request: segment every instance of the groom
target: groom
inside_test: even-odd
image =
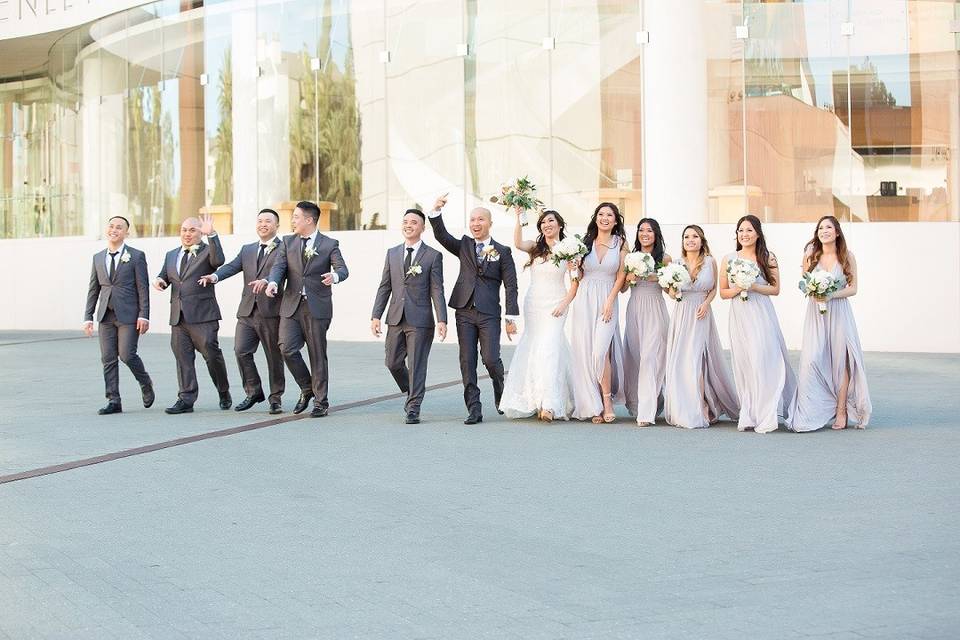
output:
[[[500,286],[505,288],[507,318],[504,326],[509,339],[516,334],[515,316],[519,316],[517,275],[510,248],[494,241],[490,236],[493,215],[487,208],[479,207],[471,210],[469,222],[470,235],[456,239],[447,231],[442,218],[442,209],[446,202],[446,194],[437,199],[429,218],[437,241],[460,260],[460,271],[448,305],[454,308],[458,338],[460,366],[468,415],[463,424],[473,425],[482,422],[482,411],[477,380],[478,343],[483,363],[493,382],[495,402],[498,410],[504,387],[504,369],[500,354]]]

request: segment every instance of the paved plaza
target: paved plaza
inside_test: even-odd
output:
[[[0,638],[124,639],[368,638],[389,639],[627,639],[960,638],[960,355],[867,353],[875,418],[867,431],[741,434],[729,422],[701,432],[665,427],[638,429],[626,417],[611,425],[506,420],[494,413],[489,381],[484,384],[485,422],[466,428],[455,344],[435,345],[428,383],[445,386],[428,392],[420,425],[404,425],[400,399],[365,402],[397,391],[382,362],[382,343],[331,343],[331,415],[326,419],[291,418],[296,389],[290,376],[281,421],[271,421],[264,403],[245,413],[218,410],[216,393],[199,358],[200,396],[194,415],[168,416],[162,410],[176,399],[176,374],[167,336],[148,334],[140,351],[157,387],[157,404],[144,411],[133,376],[122,366],[123,415],[98,417],[104,399],[97,341],[62,333],[0,333]],[[159,443],[173,445],[78,467],[71,463]],[[230,339],[223,339],[235,403],[243,398]]]

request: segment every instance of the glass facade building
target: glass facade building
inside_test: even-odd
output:
[[[127,215],[141,238],[175,234],[183,217],[209,210],[223,231],[247,227],[262,206],[288,215],[297,199],[320,200],[326,230],[372,230],[397,226],[406,207],[429,207],[438,193],[451,192],[451,209],[465,214],[516,176],[530,175],[543,199],[579,227],[600,200],[617,202],[631,221],[650,214],[668,222],[731,222],[747,211],[768,222],[808,222],[830,213],[845,221],[960,221],[960,0],[683,1],[645,0],[158,0],[58,33],[41,57],[26,55],[28,38],[0,40],[0,238],[98,235],[106,215]]]

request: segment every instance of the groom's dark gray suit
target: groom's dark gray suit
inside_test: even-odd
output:
[[[280,312],[280,345],[284,360],[301,389],[301,393],[313,392],[315,409],[328,409],[328,366],[326,334],[333,316],[332,294],[331,287],[323,284],[323,275],[332,272],[336,274],[336,282],[343,282],[350,275],[336,240],[317,232],[312,246],[312,256],[304,256],[302,238],[296,234],[286,236],[278,248],[276,261],[268,276],[268,281],[286,287],[282,294]],[[311,365],[308,371],[300,352],[306,342]]]
[[[237,323],[234,344],[234,350],[243,381],[244,390],[248,398],[264,395],[260,376],[253,358],[258,346],[262,344],[267,363],[270,387],[269,402],[280,403],[285,387],[284,364],[279,345],[280,297],[269,298],[264,292],[254,293],[249,283],[265,277],[273,267],[281,241],[275,237],[272,242],[265,245],[262,254],[260,241],[244,245],[234,259],[220,267],[215,273],[218,282],[239,273],[243,274],[242,294],[237,313]]]
[[[149,289],[146,258],[143,252],[124,244],[111,259],[107,249],[94,254],[84,315],[85,322],[97,321],[107,400],[116,403],[120,403],[118,359],[126,364],[143,389],[151,387],[152,382],[137,351],[139,334],[136,325],[138,318],[149,320]],[[112,261],[114,265],[112,278],[109,265]]]
[[[202,286],[197,282],[201,276],[212,274],[225,260],[219,236],[208,236],[209,245],[201,242],[196,254],[188,257],[181,273],[181,246],[171,250],[166,254],[163,268],[157,276],[169,285],[171,300],[170,324],[171,328],[171,346],[176,358],[179,388],[178,397],[186,405],[193,406],[198,396],[198,384],[195,367],[195,351],[199,351],[206,362],[209,373],[221,397],[229,393],[229,384],[223,355],[218,342],[218,332],[221,315],[215,293],[215,285]]]
[[[478,342],[483,363],[493,382],[495,403],[499,406],[504,386],[504,369],[500,354],[501,309],[500,300],[500,287],[505,289],[506,315],[519,316],[517,274],[510,248],[490,239],[486,242],[495,249],[498,255],[494,258],[478,256],[476,240],[465,235],[458,239],[447,231],[441,215],[432,213],[429,219],[436,238],[441,245],[460,260],[460,271],[448,304],[455,309],[461,373],[464,386],[464,401],[471,416],[481,416],[480,392],[477,383]]]
[[[437,321],[447,323],[447,314],[443,288],[442,253],[421,242],[416,252],[402,244],[389,249],[386,256],[382,277],[376,296],[371,317],[379,321],[386,309],[387,332],[385,341],[386,365],[402,392],[407,393],[405,412],[418,417],[426,387],[427,362],[432,345],[435,327],[434,312]]]

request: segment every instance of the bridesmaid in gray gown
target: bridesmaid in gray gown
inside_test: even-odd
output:
[[[704,428],[717,421],[724,414],[735,421],[738,416],[738,403],[728,368],[724,360],[717,330],[710,305],[717,292],[717,271],[702,229],[696,225],[688,225],[682,233],[683,255],[680,261],[690,272],[692,282],[682,291],[682,300],[677,303],[669,329],[664,397],[665,413],[668,424],[688,428]],[[675,292],[668,290],[669,296],[676,298]]]
[[[615,204],[602,203],[595,209],[583,241],[589,251],[582,263],[579,287],[571,308],[570,326],[574,409],[573,417],[577,419],[591,419],[593,423],[611,422],[615,420],[614,403],[623,403],[623,350],[619,328],[618,296],[624,282],[623,259],[626,254],[626,244],[623,218]]]
[[[818,430],[833,419],[832,429],[845,429],[851,419],[856,428],[866,428],[872,411],[864,366],[862,350],[852,308],[848,299],[857,293],[857,265],[853,254],[849,252],[838,220],[832,216],[825,216],[818,222],[814,237],[807,245],[802,266],[803,271],[826,270],[845,280],[846,285],[823,300],[812,298],[808,301],[803,336],[799,374],[797,411],[790,428],[800,432]],[[820,314],[817,302],[826,302],[827,312]]]
[[[624,365],[625,399],[627,408],[639,426],[652,426],[663,407],[663,393],[667,339],[669,316],[662,292],[655,275],[639,282],[635,274],[626,274],[626,283],[631,286],[630,298],[627,305],[624,334]],[[658,222],[652,218],[644,218],[638,222],[634,250],[650,254],[658,265],[669,264],[672,259],[665,251],[665,244]]]
[[[793,415],[796,403],[797,382],[788,361],[787,350],[775,310],[770,297],[780,293],[780,280],[776,257],[768,251],[760,220],[756,216],[746,215],[738,221],[736,229],[736,252],[728,255],[723,259],[720,269],[720,298],[731,300],[729,326],[733,371],[740,407],[738,431],[753,429],[756,433],[767,433],[777,430],[781,418],[788,424]],[[737,258],[752,262],[759,268],[760,274],[756,282],[748,288],[746,301],[741,298],[742,289],[727,280],[727,263]]]

